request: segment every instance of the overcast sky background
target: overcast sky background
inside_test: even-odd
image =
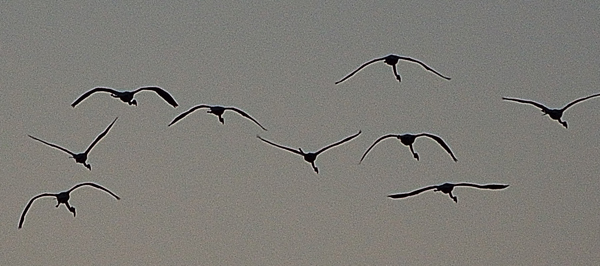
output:
[[[492,4],[477,1],[456,3],[383,1],[356,3],[333,2],[310,4],[293,1],[244,4],[234,2],[100,3],[64,2],[7,2],[1,5],[0,137],[2,162],[0,250],[2,265],[113,265],[136,264],[165,265],[430,265],[441,264],[464,265],[598,264],[600,260],[599,98],[583,102],[564,112],[569,129],[546,117],[535,107],[502,101],[502,96],[532,99],[557,108],[577,98],[600,92],[599,2],[527,2]],[[94,94],[74,108],[69,105],[81,94],[98,85],[130,90],[152,84],[168,90],[181,105],[174,109],[152,92],[137,93],[137,108],[103,94]],[[439,192],[429,192],[398,201],[385,196],[443,182],[509,183],[507,190],[488,191],[457,187],[458,204]],[[445,139],[459,160],[455,163],[436,142],[419,138],[414,145],[422,160],[414,160],[408,148],[392,138],[379,143],[359,166],[360,156],[375,139],[387,133],[431,132]],[[75,218],[52,198],[38,199],[30,209],[22,229],[17,229],[19,217],[29,199],[42,192],[62,192],[81,182],[97,182],[123,198],[118,202],[104,192],[87,187],[72,192],[70,203],[78,209]],[[333,84],[364,62],[392,53],[418,58],[453,80],[447,81],[411,62],[397,64],[404,81],[397,83],[390,67],[381,62],[371,65],[340,85]],[[226,111],[224,125],[203,109],[167,128],[173,117],[199,103],[237,106],[252,115],[269,130],[264,131],[247,119]],[[300,156],[269,146],[256,138],[257,134],[282,145],[314,151],[361,130],[362,134],[350,142],[320,154],[317,160],[318,176]],[[80,152],[116,117],[120,117],[108,135],[89,153],[90,172],[64,153],[28,138],[29,134]]]

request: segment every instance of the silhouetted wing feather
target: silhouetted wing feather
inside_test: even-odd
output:
[[[427,65],[421,61],[418,60],[410,57],[400,56],[398,56],[399,59],[413,62],[419,64],[427,70],[432,72],[441,77],[447,80],[449,80],[452,78],[443,75]]]
[[[265,142],[274,146],[291,152],[294,153],[304,156],[304,154],[299,151],[296,150],[285,146],[274,143],[268,140],[264,139],[258,135],[257,134],[257,138],[258,138],[264,142]]]
[[[193,107],[186,111],[182,113],[173,119],[168,126],[170,126],[182,119],[186,116],[195,111],[198,109],[205,108],[209,108],[212,106],[202,104]]]
[[[547,110],[550,109],[542,104],[541,104],[534,101],[522,99],[506,97],[502,97],[503,100],[505,100],[517,102],[521,103],[530,104],[535,106],[543,110]]]
[[[71,155],[71,156],[75,156],[75,153],[72,152],[68,150],[67,149],[52,143],[50,143],[32,136],[30,135],[28,135],[29,137],[33,139],[41,142],[45,144],[63,151]]]
[[[342,144],[348,141],[349,141],[354,138],[361,134],[361,131],[360,131],[355,134],[337,142],[329,145],[325,147],[322,148],[316,152],[315,151],[315,155],[317,155],[331,148]]]
[[[510,185],[500,184],[490,184],[482,185],[470,183],[459,183],[454,185],[455,187],[458,186],[468,186],[477,188],[482,189],[503,189],[509,186]]]
[[[393,199],[398,199],[407,197],[411,196],[416,195],[425,191],[437,188],[439,186],[437,185],[433,185],[431,186],[430,186],[418,189],[411,192],[395,194],[388,195],[388,197],[392,198]]]
[[[564,106],[561,110],[564,111],[571,106],[577,103],[588,99],[591,98],[595,97],[600,96],[600,93],[596,94],[594,94],[589,96],[577,99],[571,102]]]
[[[53,196],[56,197],[56,194],[48,193],[44,193],[34,197],[31,199],[30,200],[23,211],[21,216],[20,219],[18,227],[19,229],[22,228],[23,223],[25,218],[25,216],[33,202],[37,199],[41,197],[49,196]]]
[[[69,193],[78,188],[82,186],[91,186],[104,191],[108,193],[118,200],[120,200],[120,197],[116,195],[116,194],[105,188],[97,184],[93,183],[81,183],[76,185],[67,191]]]
[[[418,134],[417,137],[420,136],[426,136],[431,138],[438,142],[438,144],[439,144],[450,154],[454,161],[457,161],[457,159],[449,147],[442,138],[436,135],[431,134],[427,133],[420,133],[422,134]]]
[[[100,92],[117,93],[119,92],[111,88],[100,87],[96,87],[88,91],[83,94],[70,105],[74,108],[79,102],[80,102],[92,94],[96,92]]]
[[[155,92],[166,101],[175,108],[176,106],[177,108],[178,104],[175,100],[168,92],[163,89],[159,87],[151,86],[153,87],[142,87],[137,89],[133,92],[134,94],[140,91],[145,90],[150,90]]]
[[[363,68],[375,62],[380,61],[385,59],[387,57],[381,57],[383,58],[378,58],[372,59],[372,60],[365,63],[360,66],[355,70],[340,80],[334,83],[337,84],[338,84],[344,81],[352,76]]]
[[[365,152],[362,156],[359,162],[359,165],[373,147],[379,142],[384,139],[391,137],[395,137],[397,138],[400,136],[396,134],[387,134],[389,135],[385,135],[377,139]]]
[[[84,153],[87,154],[88,154],[95,145],[106,135],[118,118],[117,116],[110,125],[99,135],[96,138],[88,147]]]
[[[232,110],[247,118],[251,120],[259,126],[264,130],[267,131],[267,129],[262,126],[259,122],[242,110],[235,107],[225,107],[225,109]]]

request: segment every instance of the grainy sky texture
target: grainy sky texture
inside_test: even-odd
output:
[[[596,1],[511,1],[503,3],[416,1],[334,2],[171,2],[152,4],[143,1],[126,3],[13,1],[1,4],[0,136],[2,164],[1,170],[0,265],[310,265],[564,265],[600,263],[600,173],[599,154],[600,99],[592,99],[570,108],[563,117],[570,124],[567,130],[532,106],[502,101],[502,96],[532,99],[557,108],[577,98],[600,92],[600,4]],[[137,93],[137,108],[103,94],[94,94],[74,108],[69,105],[81,94],[97,85],[129,90],[152,84],[168,90],[181,105],[174,109],[152,92]],[[504,191],[455,188],[458,204],[442,193],[430,191],[404,200],[389,200],[386,195],[435,184],[460,181],[510,184]],[[373,141],[386,133],[431,132],[445,139],[459,160],[455,163],[434,141],[419,138],[414,145],[421,161],[414,160],[408,148],[391,138],[376,146],[360,165],[359,158]],[[28,199],[42,192],[62,192],[81,182],[97,182],[123,198],[117,201],[104,192],[85,187],[72,192],[70,203],[78,209],[76,218],[50,197],[35,201],[21,230],[16,226]],[[447,81],[408,61],[397,64],[404,81],[396,82],[390,67],[380,62],[369,66],[342,84],[333,83],[366,61],[392,53],[418,58],[453,80]],[[180,113],[200,103],[236,106],[248,112],[267,128],[268,132],[234,113],[224,113],[225,125],[202,109],[168,128],[167,124]],[[66,155],[29,138],[29,134],[80,152],[116,117],[120,117],[108,135],[89,153],[90,172]],[[301,157],[261,142],[256,135],[290,147],[314,151],[361,130],[362,134],[350,142],[320,154],[316,162],[321,172],[317,175]]]

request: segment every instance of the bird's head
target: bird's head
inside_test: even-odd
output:
[[[129,105],[131,105],[137,106],[137,101],[134,99],[132,99],[129,103],[128,101]]]
[[[74,207],[70,206],[69,209],[69,211],[73,213],[74,217],[76,216],[76,211]]]

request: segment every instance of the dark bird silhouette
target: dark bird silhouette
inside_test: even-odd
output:
[[[600,93],[594,94],[589,96],[577,99],[569,103],[560,109],[552,109],[545,106],[544,105],[531,100],[519,99],[518,98],[502,97],[503,100],[512,101],[520,103],[528,104],[533,105],[541,109],[543,115],[549,115],[551,119],[556,120],[566,128],[568,128],[567,122],[561,119],[564,111],[575,104],[588,99],[595,97],[600,96]]]
[[[182,119],[186,116],[198,109],[205,108],[210,109],[206,112],[216,115],[221,123],[224,124],[224,120],[222,117],[223,113],[227,110],[232,110],[252,121],[264,130],[266,131],[268,130],[259,123],[259,122],[242,110],[238,108],[234,107],[227,107],[215,105],[214,106],[201,104],[193,107],[190,109],[182,113],[175,118],[173,120],[168,126],[170,126],[174,124],[178,121]]]
[[[318,168],[316,167],[314,162],[319,154],[331,148],[339,145],[351,140],[361,134],[361,130],[359,132],[342,140],[324,147],[319,150],[315,152],[303,152],[302,148],[298,148],[298,150],[271,142],[271,141],[264,139],[257,135],[259,139],[269,144],[296,154],[303,156],[304,160],[312,165],[314,171],[318,174],[319,172]]]
[[[91,186],[104,191],[108,193],[118,200],[121,199],[117,195],[105,188],[97,184],[93,183],[81,183],[76,185],[70,189],[66,191],[58,193],[43,193],[36,196],[31,199],[30,200],[23,211],[20,219],[18,228],[21,229],[27,212],[34,201],[39,198],[44,197],[53,196],[51,197],[56,197],[57,203],[56,207],[59,207],[60,204],[65,204],[66,208],[73,214],[75,218],[76,215],[75,208],[69,204],[70,194],[72,191],[82,186]]]
[[[394,137],[398,139],[403,144],[409,147],[415,159],[419,161],[419,155],[415,152],[413,148],[413,144],[416,138],[423,136],[428,137],[438,142],[450,155],[456,163],[457,159],[449,147],[444,141],[443,139],[438,136],[428,133],[420,133],[415,135],[407,133],[402,135],[392,134],[385,135],[376,140],[366,151],[361,158],[360,162],[365,158],[368,153],[376,144],[382,140],[387,138]]]
[[[492,184],[482,185],[470,183],[459,183],[455,184],[451,183],[445,183],[440,185],[434,185],[418,189],[414,191],[405,193],[393,194],[387,196],[393,199],[399,199],[411,196],[416,195],[425,191],[429,190],[434,189],[434,191],[440,191],[443,193],[447,194],[457,203],[457,197],[452,194],[452,190],[457,186],[468,186],[477,188],[482,189],[503,189],[509,186],[504,184]]]
[[[383,60],[388,65],[392,66],[394,74],[399,82],[401,82],[401,77],[398,73],[396,68],[396,64],[397,64],[399,60],[404,60],[412,62],[419,64],[427,70],[432,72],[444,79],[449,80],[452,78],[447,77],[438,72],[424,63],[416,59],[410,57],[395,55],[396,54],[391,54],[380,58],[376,58],[361,65],[355,70],[340,80],[334,83],[338,84],[344,81],[349,78],[355,74],[363,68],[373,63]]]
[[[91,143],[85,151],[77,154],[67,149],[55,144],[51,143],[45,141],[29,135],[28,136],[33,139],[55,148],[63,151],[71,155],[71,158],[74,158],[75,161],[82,164],[90,170],[91,170],[91,165],[87,164],[86,162],[88,154],[97,143],[105,136],[116,121],[119,118],[117,117],[101,134],[97,136],[95,140]]]
[[[152,87],[142,87],[132,91],[119,91],[111,88],[103,87],[97,87],[92,89],[88,91],[83,94],[71,104],[73,108],[80,102],[92,94],[96,92],[106,92],[110,93],[113,98],[118,98],[122,101],[131,105],[137,105],[137,101],[133,98],[135,94],[141,91],[148,90],[155,92],[166,101],[175,108],[178,105],[174,98],[166,91],[159,87],[150,86]]]

